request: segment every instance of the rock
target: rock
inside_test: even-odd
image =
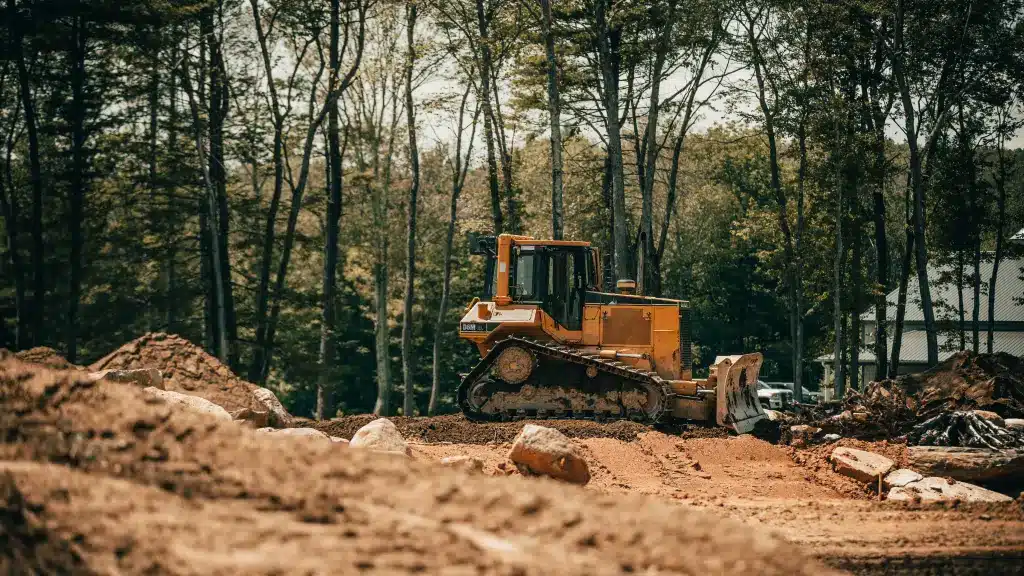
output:
[[[795,425],[790,427],[790,430],[792,437],[791,445],[797,447],[802,447],[806,446],[814,441],[816,436],[821,433],[821,429],[807,425]]]
[[[1003,418],[999,415],[993,412],[985,410],[973,410],[972,412],[977,416],[990,422],[1002,428],[1006,427],[1006,424]]]
[[[256,432],[263,433],[277,437],[293,437],[306,438],[318,441],[330,441],[330,437],[322,432],[312,428],[292,428],[276,429],[272,427],[258,428]]]
[[[476,457],[463,455],[443,457],[440,461],[442,465],[477,474],[482,473],[484,464],[482,459]]]
[[[159,370],[151,368],[144,368],[141,369],[115,370],[117,369],[104,370],[88,374],[88,379],[92,381],[106,380],[111,382],[130,383],[136,384],[144,388],[149,387],[153,387],[159,390],[166,390],[162,374]]]
[[[1011,497],[982,488],[973,484],[935,477],[925,477],[918,481],[909,483],[904,486],[896,487],[890,490],[887,499],[899,501],[946,501],[957,500],[967,502],[1004,502],[1013,501]]]
[[[831,452],[830,459],[836,472],[866,483],[876,481],[880,475],[885,476],[894,466],[894,462],[886,457],[866,451],[844,447],[837,447]]]
[[[575,444],[560,432],[554,429],[532,424],[526,424],[514,442],[508,457],[524,475],[545,475],[572,483],[584,485],[589,482],[590,476],[588,466]]]
[[[1020,432],[1024,432],[1024,419],[1013,418],[1009,418],[1004,420],[1006,428],[1012,430]]]
[[[839,434],[831,433],[823,436],[822,440],[827,443],[831,443],[839,441],[842,437]]]
[[[409,447],[393,423],[385,418],[380,418],[365,425],[355,433],[349,443],[351,448],[362,448],[377,451],[412,455]]]
[[[934,446],[914,446],[909,448],[909,465],[927,475],[949,477],[962,481],[981,482],[1019,478],[1024,478],[1024,450],[993,450],[977,448]]]
[[[773,410],[767,409],[763,409],[763,411],[769,421],[780,421],[785,420],[783,416],[780,412]]]
[[[920,481],[924,477],[915,471],[908,469],[899,469],[887,474],[883,480],[884,485],[889,488],[902,487],[910,483]]]
[[[172,391],[161,390],[154,387],[146,387],[143,391],[148,394],[162,399],[170,404],[182,406],[194,411],[210,415],[218,419],[229,421],[233,419],[231,416],[224,408],[205,399],[198,397]]]
[[[253,390],[252,395],[253,404],[259,409],[269,412],[269,425],[278,428],[287,428],[291,426],[292,422],[292,417],[287,411],[272,391],[266,388],[258,387]]]
[[[334,436],[330,436],[330,440],[334,443],[337,443],[346,446],[349,444],[349,440],[344,438]]]
[[[232,418],[237,421],[242,421],[254,428],[263,428],[268,426],[269,416],[269,412],[265,411],[257,411],[250,408],[244,408],[231,413]]]

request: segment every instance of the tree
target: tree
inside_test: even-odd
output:
[[[408,199],[407,214],[407,239],[406,270],[402,336],[402,355],[404,391],[403,415],[412,416],[415,408],[412,339],[412,321],[415,290],[417,207],[420,182],[419,152],[417,144],[413,78],[416,59],[415,29],[417,18],[417,7],[416,0],[408,0],[406,7],[406,41],[407,57],[405,67],[405,109],[408,129],[409,147],[409,157],[411,176]]]
[[[551,197],[552,213],[551,217],[552,225],[552,239],[559,240],[563,239],[563,176],[560,110],[558,81],[558,68],[555,49],[555,37],[552,28],[553,22],[551,4],[551,0],[540,0],[542,32],[544,37],[546,59],[547,63],[547,85],[552,175],[552,192]]]

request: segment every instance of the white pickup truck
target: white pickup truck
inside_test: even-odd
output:
[[[767,408],[773,410],[779,410],[788,409],[793,407],[793,392],[787,388],[777,385],[772,385],[758,379],[757,387],[758,397],[763,408]]]

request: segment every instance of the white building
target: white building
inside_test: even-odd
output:
[[[1000,262],[994,310],[993,350],[1024,357],[1024,258],[1005,258]],[[952,267],[934,267],[929,265],[929,283],[936,319],[939,329],[939,362],[945,360],[960,349],[959,317],[959,298],[956,282],[947,279],[956,277]],[[914,373],[927,369],[927,341],[917,279],[913,274],[908,285],[906,310],[900,354],[899,374]],[[874,347],[876,330],[875,313],[872,307],[861,315],[862,335],[862,346],[859,358],[861,383],[877,380]],[[982,261],[980,268],[981,286],[979,320],[979,351],[987,352],[988,310],[988,282],[991,276],[993,263]],[[973,317],[973,287],[968,283],[974,268],[968,266],[963,290],[966,350],[973,349],[972,321]],[[888,343],[887,358],[891,358],[898,289],[887,294]],[[831,379],[832,354],[817,359],[824,365],[826,382]],[[1015,241],[1024,241],[1024,229],[1013,237]],[[947,281],[939,282],[944,276]]]

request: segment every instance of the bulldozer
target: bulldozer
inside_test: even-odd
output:
[[[706,379],[693,379],[689,302],[638,294],[634,280],[618,280],[614,289],[604,288],[600,252],[586,241],[540,240],[520,235],[501,234],[497,236],[470,236],[470,254],[485,257],[484,294],[471,300],[459,324],[459,336],[475,345],[482,358],[462,379],[457,391],[457,402],[467,418],[473,421],[499,421],[532,418],[607,420],[631,420],[649,424],[685,421],[719,424],[741,434],[749,432],[766,416],[758,400],[757,381],[763,359],[760,353],[717,357]]]

